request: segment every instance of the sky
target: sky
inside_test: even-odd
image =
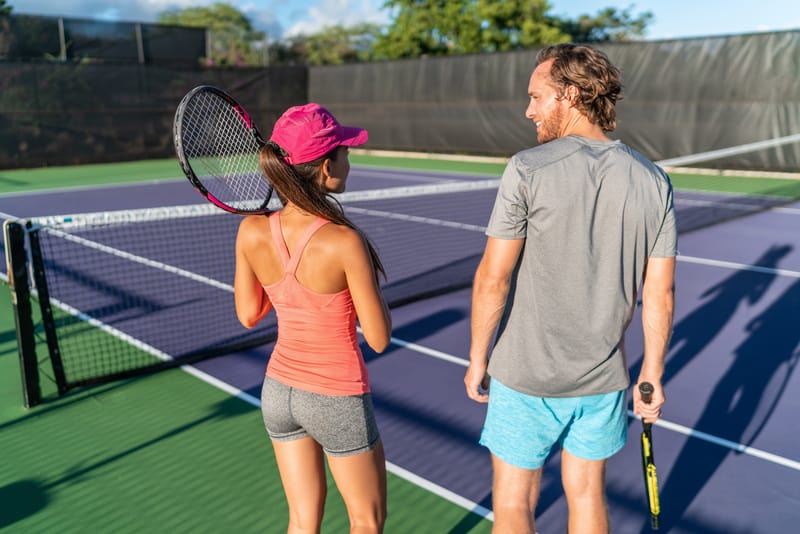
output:
[[[634,16],[648,11],[655,15],[644,38],[651,40],[800,29],[800,0],[772,0],[768,3],[749,0],[630,0],[621,2],[610,0],[550,0],[550,14],[574,18],[584,14],[595,15],[604,8],[629,9]],[[383,8],[384,0],[227,0],[248,17],[256,28],[266,32],[272,40],[302,33],[312,33],[327,25],[337,24],[347,26],[362,22],[385,24],[390,20],[391,12]],[[42,0],[5,0],[15,13],[135,22],[156,22],[160,13],[167,9],[213,4],[216,0]]]

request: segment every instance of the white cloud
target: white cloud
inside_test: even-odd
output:
[[[382,3],[368,0],[322,0],[307,9],[306,16],[302,16],[300,21],[290,26],[284,34],[286,36],[295,36],[301,34],[308,34],[316,32],[327,26],[339,25],[349,27],[360,23],[367,22],[378,24],[385,24],[389,21],[386,12],[379,9]]]
[[[337,25],[350,26],[364,22],[385,24],[389,21],[388,11],[381,9],[384,0],[227,0],[249,18],[257,30],[265,31],[272,40],[293,35],[316,32],[326,26]],[[136,22],[156,22],[159,14],[166,10],[210,5],[219,0],[129,0],[125,1],[101,0],[24,0],[24,6],[13,5],[21,0],[10,0],[15,13]]]
[[[207,5],[213,4],[215,0],[128,0],[124,2],[112,2],[108,0],[75,0],[68,2],[61,0],[25,0],[24,4],[11,1],[14,13],[83,18],[137,22],[156,22],[159,14],[168,9]]]

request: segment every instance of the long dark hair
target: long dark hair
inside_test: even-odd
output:
[[[386,273],[375,248],[367,237],[345,214],[341,204],[320,185],[319,179],[322,166],[326,160],[336,161],[338,154],[338,147],[321,157],[312,161],[295,165],[288,164],[285,160],[286,152],[276,143],[269,141],[261,148],[259,157],[261,170],[269,179],[280,199],[285,204],[288,200],[305,212],[321,217],[333,223],[351,228],[361,235],[367,246],[374,268],[386,278]]]

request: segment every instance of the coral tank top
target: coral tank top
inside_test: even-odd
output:
[[[266,372],[267,376],[293,387],[316,393],[338,396],[363,394],[370,391],[367,371],[356,333],[356,312],[349,289],[330,294],[317,293],[303,286],[297,279],[295,274],[304,249],[315,232],[330,221],[319,218],[310,224],[291,255],[286,245],[281,228],[280,211],[269,216],[272,237],[284,268],[284,275],[277,283],[263,286],[277,314],[278,336]]]

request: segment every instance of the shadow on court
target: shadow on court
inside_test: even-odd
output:
[[[219,419],[239,416],[251,412],[254,408],[234,396],[226,399],[214,405],[212,411],[207,415],[182,425],[172,428],[168,431],[136,445],[105,456],[91,455],[93,461],[73,465],[50,480],[34,480],[28,479],[16,481],[0,487],[0,529],[32,516],[44,510],[52,500],[53,491],[61,487],[83,481],[92,477],[92,473],[165,440],[172,438],[192,429]],[[58,401],[53,406],[31,412],[30,417],[43,417],[46,412],[78,402],[86,402],[86,395],[78,394],[72,400]],[[101,390],[94,388],[91,396],[100,396],[113,389],[124,386],[127,382],[119,382],[113,387],[107,387]],[[27,416],[0,427],[4,428],[12,424],[30,418]]]
[[[468,311],[460,308],[447,308],[420,317],[409,323],[393,329],[392,336],[396,338],[408,341],[418,341],[464,319],[468,316]],[[403,348],[395,344],[390,344],[383,353],[377,354],[369,349],[365,344],[362,344],[362,348],[366,362],[388,355]]]
[[[21,520],[34,515],[45,508],[51,499],[46,486],[39,481],[26,479],[13,482],[0,487],[0,524],[0,529],[8,527]]]
[[[768,273],[740,270],[707,290],[700,296],[707,301],[695,309],[674,326],[670,344],[674,352],[666,359],[662,381],[664,386],[709,345],[730,320],[742,303],[753,305],[761,299],[776,277],[776,273]],[[789,245],[771,247],[756,260],[755,266],[771,269],[777,268],[779,261],[792,251],[793,247]],[[642,357],[631,368],[631,377],[635,380],[641,371]]]
[[[790,322],[800,309],[795,301],[797,289],[795,285],[774,302],[767,310],[747,325],[748,337],[734,353],[735,360],[719,381],[695,428],[738,443],[745,437],[746,429],[752,424],[758,427],[749,434],[751,442],[766,422],[778,399],[796,359],[792,354],[799,340]],[[672,352],[667,355],[662,382],[665,386],[710,345],[743,304],[752,306],[760,301],[777,277],[776,273],[738,270],[700,295],[705,301],[675,325],[670,343]],[[662,510],[662,530],[667,531],[678,524],[685,526],[688,519],[680,517],[729,453],[729,449],[697,439],[690,438],[676,460],[668,480],[663,483],[661,494]],[[772,245],[753,264],[758,267],[777,270],[780,261],[793,251],[793,245]],[[773,375],[783,367],[785,379],[769,390]],[[630,369],[632,381],[638,377],[642,363],[642,355]],[[708,377],[711,382],[724,371],[720,369]],[[640,532],[651,532],[649,522],[645,522]],[[629,424],[639,424],[635,419]]]
[[[447,534],[469,534],[478,525],[483,521],[483,516],[479,515],[476,513],[469,512],[455,525],[447,531]],[[490,492],[486,497],[476,504],[490,510],[492,506],[492,495]]]
[[[721,437],[735,443],[753,443],[768,420],[783,393],[799,358],[800,334],[796,321],[800,308],[800,280],[792,285],[762,313],[747,324],[748,337],[734,350],[732,363],[714,387],[707,404],[695,426],[697,430]],[[665,531],[682,522],[682,512],[687,509],[728,455],[733,453],[730,449],[698,439],[689,438],[678,455],[661,492],[662,512],[662,526]],[[759,524],[766,531],[779,531],[786,523],[787,517],[759,517]],[[641,532],[649,532],[649,527],[645,526]]]

